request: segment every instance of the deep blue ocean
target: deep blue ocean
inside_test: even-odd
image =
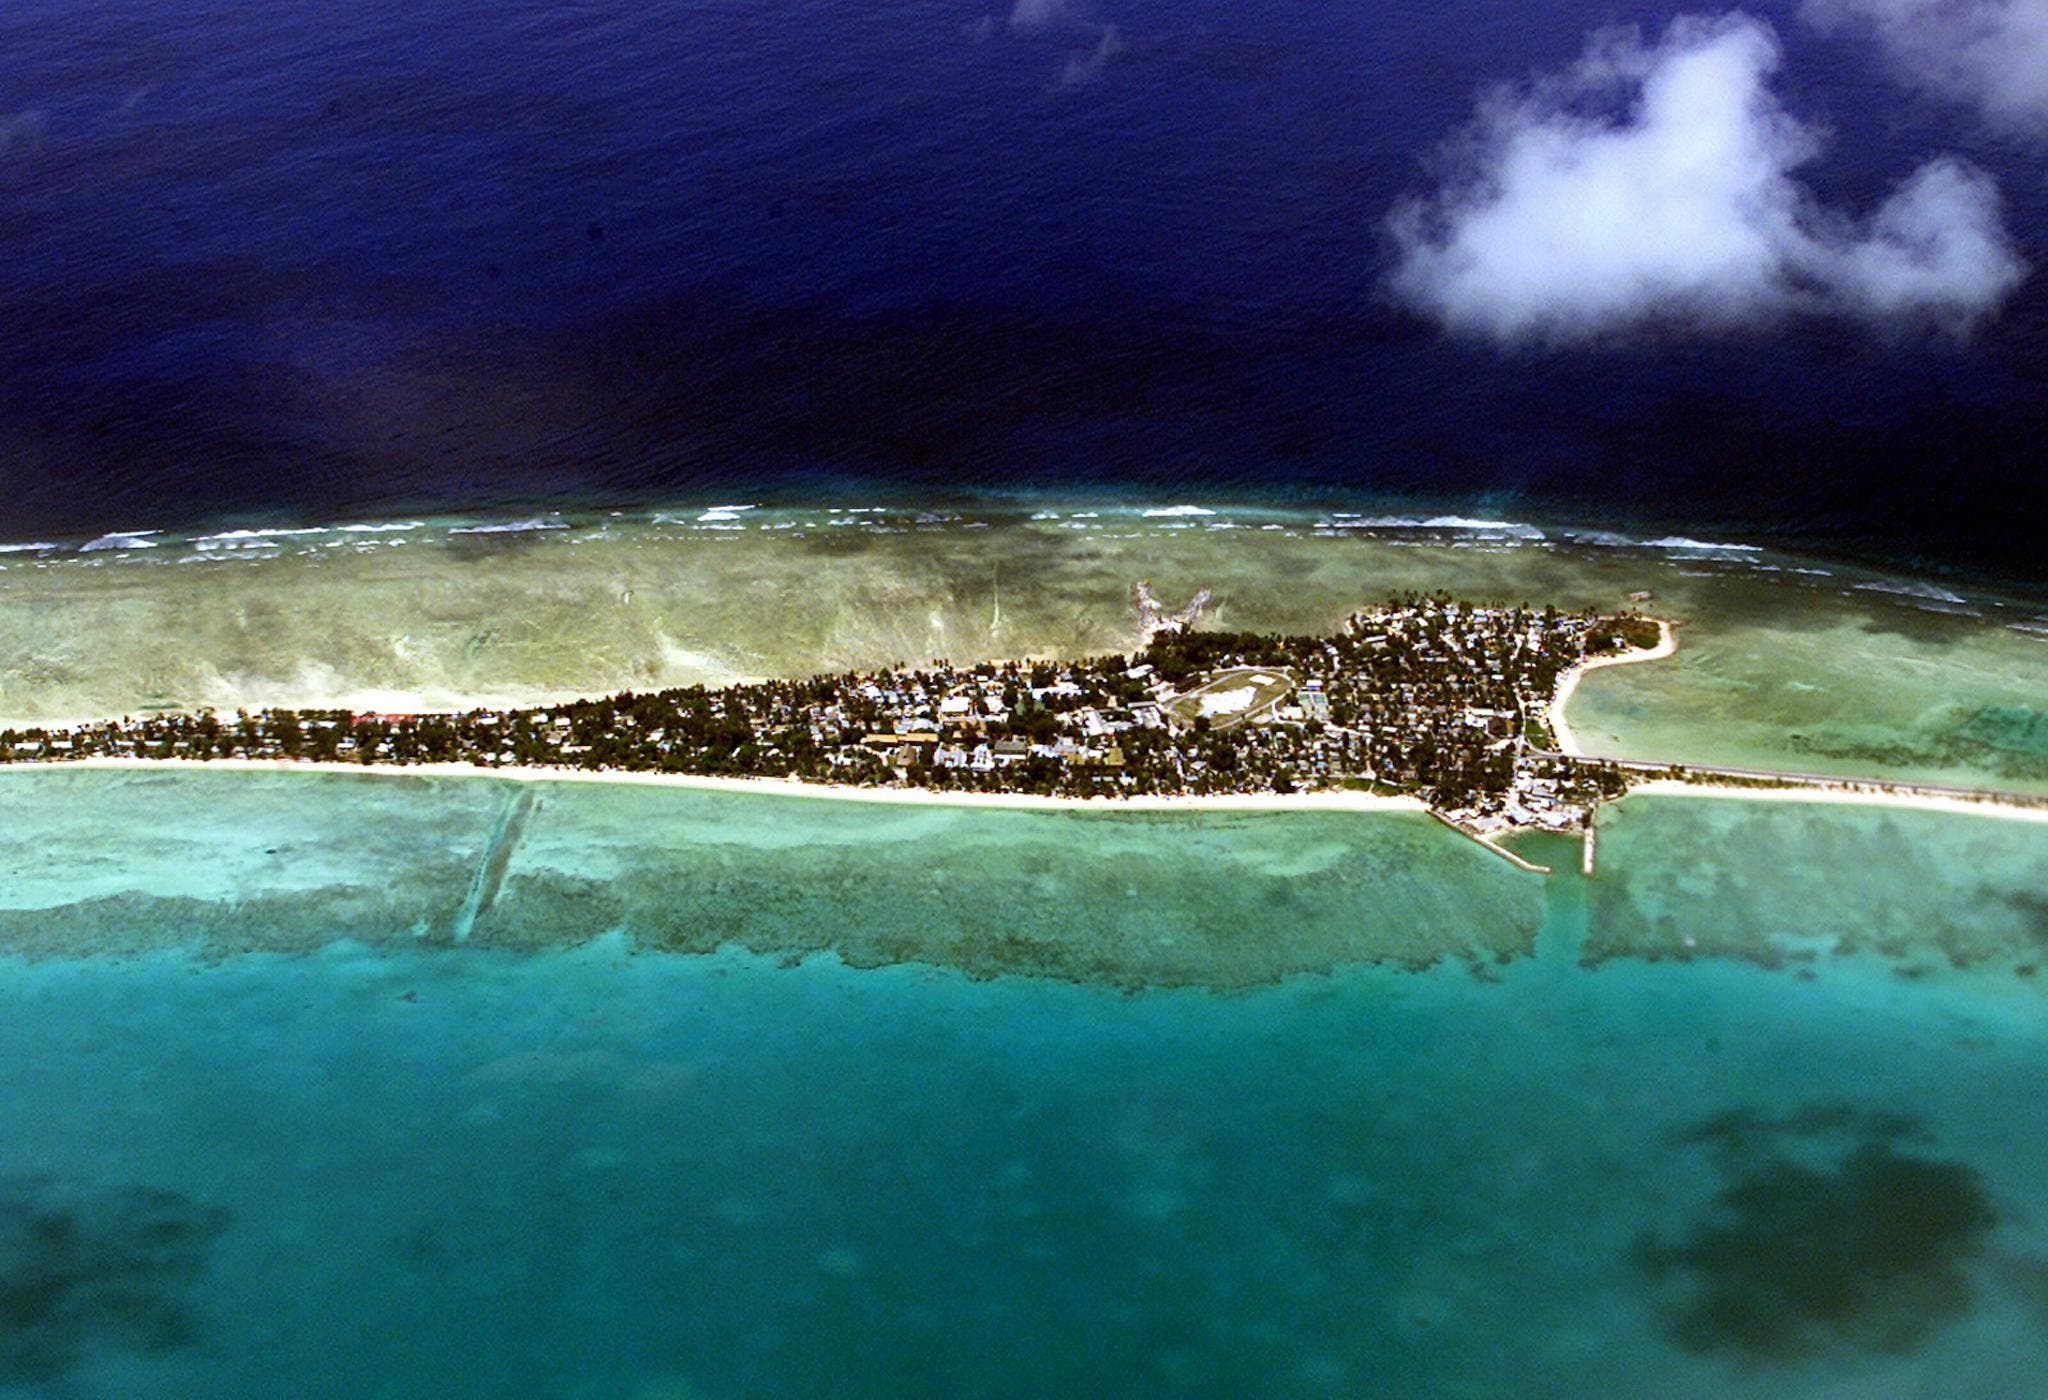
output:
[[[1634,20],[1655,34],[1678,10],[1661,4],[1076,0],[1054,24],[1022,28],[993,0],[654,4],[607,0],[307,0],[227,7],[207,0],[12,0],[0,15],[0,528],[9,539],[283,516],[566,503],[1196,490],[1253,499],[1425,498],[1584,518],[1726,526],[1939,561],[2025,570],[2048,512],[2036,457],[2048,419],[2048,279],[2034,278],[1967,343],[1812,321],[1765,332],[1514,352],[1454,340],[1387,297],[1389,209],[1429,186],[1430,160],[1489,85],[1570,63],[1594,28]],[[1865,211],[1922,159],[1951,150],[1996,175],[2023,255],[2048,249],[2043,151],[1896,83],[1864,40],[1815,33],[1785,0],[1767,2],[1787,52],[1776,90],[1831,143],[1799,177],[1827,205]]]

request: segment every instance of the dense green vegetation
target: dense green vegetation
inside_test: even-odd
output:
[[[1622,777],[1609,767],[1547,756],[1546,706],[1563,670],[1590,654],[1655,643],[1658,627],[1649,619],[1474,606],[1441,595],[1401,597],[1353,618],[1337,636],[1285,636],[1164,628],[1137,655],[948,666],[608,695],[555,706],[451,714],[395,715],[309,710],[149,715],[64,731],[0,731],[0,761],[51,761],[101,755],[162,759],[264,758],[398,764],[458,762],[916,785],[942,789],[1092,795],[1299,791],[1364,783],[1420,794],[1444,810],[1499,810],[1518,794],[1541,813],[1583,806],[1622,789]],[[1181,695],[1234,668],[1263,668],[1284,679],[1263,686],[1252,722],[1208,717]]]

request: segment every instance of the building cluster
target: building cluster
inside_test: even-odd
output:
[[[226,717],[210,711],[144,716],[65,730],[0,731],[0,761],[52,762],[87,757],[293,759],[395,764],[462,762],[498,767],[538,765],[1082,796],[1260,793],[1348,787],[1414,793],[1474,831],[1526,826],[1575,827],[1598,798],[1621,790],[1618,772],[1548,753],[1547,707],[1563,670],[1588,656],[1654,641],[1656,626],[1642,618],[1469,605],[1441,596],[1409,596],[1351,618],[1336,636],[1273,636],[1166,628],[1135,655],[903,669],[611,696],[540,708],[415,715],[275,709]]]

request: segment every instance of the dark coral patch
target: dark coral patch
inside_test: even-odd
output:
[[[1724,1181],[1707,1207],[1677,1243],[1647,1237],[1638,1243],[1636,1260],[1655,1286],[1670,1336],[1685,1350],[1729,1355],[1747,1364],[1784,1364],[1843,1349],[1889,1354],[1906,1353],[1972,1306],[1973,1286],[1967,1270],[1999,1218],[1975,1169],[1901,1148],[1923,1136],[1915,1123],[1896,1114],[1868,1114],[1838,1105],[1813,1105],[1777,1119],[1742,1110],[1716,1116],[1678,1136],[1677,1144],[1707,1152]]]
[[[228,1213],[172,1192],[136,1187],[86,1194],[61,1193],[40,1182],[0,1182],[0,1382],[47,1382],[68,1373],[91,1352],[113,1350],[160,1352],[183,1346],[192,1339],[195,1324],[184,1295],[203,1267],[210,1244],[227,1227]]]

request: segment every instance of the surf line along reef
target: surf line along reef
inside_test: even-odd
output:
[[[311,709],[155,714],[62,729],[0,730],[0,762],[265,760],[376,765],[437,765],[766,779],[846,786],[1073,798],[1200,797],[1342,791],[1410,796],[1470,834],[1486,837],[1529,826],[1568,832],[1586,825],[1597,802],[1627,790],[1620,766],[1554,752],[1551,703],[1576,666],[1655,648],[1669,633],[1653,618],[1486,605],[1412,594],[1349,617],[1336,636],[1278,636],[1199,630],[1197,606],[1169,618],[1141,608],[1141,646],[1133,653],[1070,661],[1014,661],[932,666],[615,695],[543,707],[426,714],[390,714]]]

